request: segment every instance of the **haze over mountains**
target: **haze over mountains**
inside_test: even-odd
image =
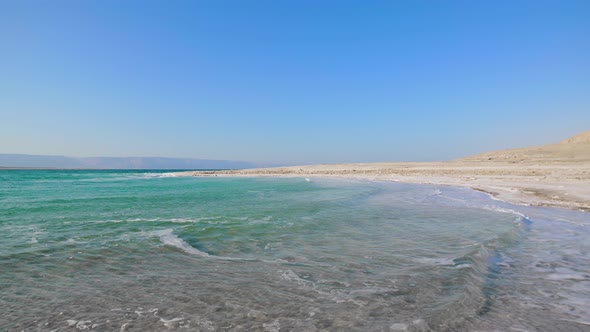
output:
[[[17,168],[67,168],[118,169],[185,169],[190,170],[195,169],[242,169],[272,166],[270,165],[262,165],[241,161],[217,160],[182,158],[150,157],[76,157],[41,155],[13,154],[0,154],[0,167]],[[590,131],[586,131],[555,144],[515,149],[487,152],[459,159],[451,162],[477,162],[494,163],[498,162],[519,163],[542,163],[579,162],[590,161]],[[382,165],[388,163],[370,163],[366,165]]]
[[[0,167],[19,168],[75,168],[110,169],[236,169],[251,168],[257,166],[251,163],[239,161],[215,160],[201,159],[179,158],[151,157],[83,157],[79,158],[75,157],[39,155],[13,154],[0,154]]]

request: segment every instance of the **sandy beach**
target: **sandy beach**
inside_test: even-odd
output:
[[[590,130],[555,144],[533,147],[489,152],[456,160],[441,162],[395,162],[312,165],[238,170],[182,172],[177,174],[184,176],[262,176],[285,177],[333,177],[385,181],[394,181],[467,187],[487,193],[498,199],[517,204],[558,207],[572,209],[590,211]]]

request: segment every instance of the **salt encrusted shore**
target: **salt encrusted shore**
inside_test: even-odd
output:
[[[490,152],[457,160],[445,162],[399,163],[367,163],[299,166],[237,170],[178,172],[178,176],[222,176],[323,177],[329,177],[444,185],[467,187],[488,193],[498,199],[517,204],[558,207],[572,209],[590,211],[590,130],[556,144],[537,147]]]

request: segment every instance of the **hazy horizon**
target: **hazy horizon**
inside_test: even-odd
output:
[[[76,156],[54,155],[27,154],[21,153],[4,153],[0,152],[0,167],[17,168],[88,168],[111,169],[223,169],[238,169],[264,167],[277,167],[286,166],[309,165],[314,163],[260,163],[244,160],[226,160],[197,158],[175,157],[149,156]],[[459,156],[462,157],[469,157],[475,155],[492,152],[492,150],[488,151],[481,151],[469,156]],[[548,144],[555,144],[572,137],[563,137],[560,141],[546,142]],[[414,162],[417,160],[384,160],[380,162],[395,161],[403,161]],[[533,146],[522,146],[514,148],[525,148]],[[448,161],[449,159],[435,161]]]
[[[143,156],[244,161],[263,165],[355,162],[447,160],[493,150],[554,143],[590,128],[590,20],[590,1],[549,2],[527,1],[489,3],[454,1],[436,3],[327,1],[323,2],[151,2],[127,1],[77,2],[59,1],[45,2],[0,2],[0,153],[81,157],[100,156],[120,157]]]
[[[74,169],[239,169],[270,166],[273,165],[259,165],[243,161],[229,160],[218,160],[187,158],[174,158],[151,156],[115,157],[102,156],[82,157],[77,157],[54,155],[7,154],[0,153],[0,168],[41,168]]]

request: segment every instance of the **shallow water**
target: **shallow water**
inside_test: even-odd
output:
[[[590,331],[590,214],[557,209],[522,207],[495,201],[476,191],[449,187],[337,180],[229,178],[175,178],[164,172],[114,171],[28,171],[0,170],[0,314],[0,330],[50,331],[55,330],[137,331],[188,330],[219,331],[265,330],[270,331],[383,331],[509,331]]]

